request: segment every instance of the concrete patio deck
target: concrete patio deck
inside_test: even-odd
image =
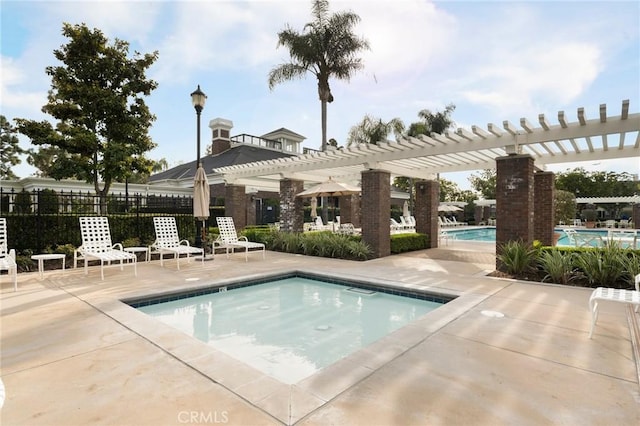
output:
[[[1,376],[6,391],[0,418],[2,425],[157,425],[214,424],[253,425],[269,424],[326,425],[493,425],[504,424],[531,425],[640,425],[640,389],[632,333],[640,317],[619,304],[603,304],[593,339],[589,339],[590,315],[588,308],[589,289],[556,286],[486,277],[486,273],[494,268],[493,245],[456,242],[451,246],[362,262],[355,262],[267,252],[267,260],[251,254],[247,263],[241,254],[208,262],[182,262],[178,272],[174,261],[139,263],[137,279],[131,269],[105,268],[105,281],[101,281],[99,268],[90,268],[88,277],[81,270],[48,271],[41,282],[37,273],[20,274],[17,293],[5,274],[0,278]],[[121,303],[121,299],[166,292],[293,270],[316,272],[386,282],[460,296],[453,301],[366,348],[293,385],[285,385]],[[504,317],[487,315],[487,311],[499,311]]]

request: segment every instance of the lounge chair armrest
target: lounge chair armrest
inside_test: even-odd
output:
[[[243,241],[248,242],[248,240],[246,236],[239,236],[238,239],[238,241]]]
[[[182,245],[190,246],[190,244],[188,240],[184,239],[179,241],[179,244]]]
[[[15,249],[10,249],[8,255],[9,257],[13,259],[14,263],[16,259],[16,254]]]
[[[122,251],[123,249],[123,245],[120,243],[117,243],[113,244],[112,248],[115,249]]]

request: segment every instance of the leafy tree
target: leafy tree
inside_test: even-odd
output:
[[[86,25],[73,25],[64,23],[62,33],[70,42],[54,51],[54,57],[64,65],[47,67],[45,72],[53,78],[47,104],[41,110],[58,120],[54,128],[48,120],[40,122],[24,119],[17,119],[18,131],[31,138],[33,144],[59,148],[46,173],[57,179],[75,177],[94,184],[96,194],[100,196],[103,214],[106,209],[106,198],[112,182],[124,179],[133,172],[150,173],[152,163],[144,154],[156,146],[147,133],[154,119],[142,97],[147,96],[158,86],[156,82],[146,78],[145,73],[158,57],[158,52],[142,55],[136,51],[132,59],[128,58],[129,44],[117,38],[112,45],[99,29],[90,30]]]
[[[477,174],[473,174],[468,178],[473,188],[481,194],[484,199],[496,199],[496,191],[497,175],[495,170],[487,169],[482,171]]]
[[[598,197],[631,196],[636,192],[638,182],[634,180],[634,176],[626,172],[621,173],[600,171],[592,172],[588,172],[583,168],[579,167],[563,173],[557,173],[555,177],[555,185],[557,189],[568,191],[572,193],[577,197]]]
[[[450,104],[445,107],[444,111],[439,111],[433,112],[427,109],[419,111],[418,116],[422,119],[421,121],[412,123],[407,130],[407,136],[417,137],[419,135],[423,134],[430,137],[433,133],[443,134],[445,130],[455,127],[455,123],[452,119],[451,116],[456,107],[454,104]]]
[[[65,151],[57,146],[43,146],[36,150],[31,150],[27,158],[27,163],[37,168],[35,175],[41,177],[53,177],[54,167],[58,158],[65,156]],[[73,178],[78,178],[78,176],[67,176]]]
[[[571,224],[574,218],[576,218],[576,207],[575,198],[574,194],[568,191],[560,190],[555,190],[555,220],[557,223],[561,221],[567,224]]]
[[[18,178],[11,169],[11,167],[17,165],[21,162],[19,156],[20,154],[24,154],[26,151],[19,146],[19,140],[15,133],[16,131],[4,115],[0,115],[0,179],[16,179]]]
[[[280,65],[269,71],[268,82],[270,89],[280,83],[303,77],[307,73],[313,74],[317,80],[319,99],[321,103],[321,115],[322,137],[321,150],[325,152],[327,144],[327,104],[334,101],[328,79],[333,78],[348,81],[355,72],[363,68],[362,60],[356,56],[361,51],[369,48],[368,41],[355,35],[352,28],[360,21],[360,17],[352,12],[342,12],[329,14],[329,0],[312,0],[312,11],[313,21],[305,24],[302,34],[287,25],[285,29],[278,33],[278,47],[285,46],[289,51],[292,61]]]
[[[381,141],[385,141],[389,134],[393,132],[396,137],[400,136],[404,130],[404,123],[398,118],[394,118],[387,122],[382,121],[382,119],[376,118],[366,114],[361,123],[352,127],[349,132],[347,139],[347,146],[350,146],[360,144],[372,144],[374,145]]]

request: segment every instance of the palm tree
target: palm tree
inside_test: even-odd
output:
[[[450,104],[445,107],[444,111],[433,112],[427,109],[419,111],[418,115],[423,121],[419,122],[415,122],[410,125],[406,135],[415,137],[421,134],[428,136],[430,136],[434,133],[442,134],[445,130],[455,127],[455,122],[451,119],[451,115],[456,108],[454,104]]]
[[[313,0],[312,9],[313,21],[305,25],[302,34],[288,26],[278,34],[278,47],[283,46],[288,47],[291,61],[277,66],[269,72],[268,83],[271,90],[277,84],[297,78],[301,78],[308,72],[316,76],[318,83],[318,95],[321,103],[322,151],[326,151],[327,139],[327,104],[334,100],[329,83],[331,77],[348,81],[355,72],[363,68],[362,60],[355,55],[359,52],[369,48],[368,41],[355,35],[353,31],[353,26],[360,21],[360,17],[352,12],[342,12],[329,14],[329,0]]]
[[[373,117],[366,114],[361,123],[351,128],[347,140],[347,146],[350,146],[360,144],[377,144],[378,142],[386,140],[389,134],[393,132],[396,138],[401,135],[404,130],[404,125],[401,119],[397,118],[394,118],[388,122],[385,122],[378,118]]]

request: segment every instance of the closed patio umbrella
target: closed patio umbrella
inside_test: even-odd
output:
[[[209,217],[209,212],[210,190],[206,174],[202,166],[199,166],[196,172],[194,180],[194,190],[193,199],[194,217],[197,219],[202,220],[203,224],[202,229],[202,238],[204,242],[205,234],[205,222]]]
[[[312,197],[311,200],[311,210],[310,215],[312,219],[313,219],[318,216],[317,213],[317,197]]]

